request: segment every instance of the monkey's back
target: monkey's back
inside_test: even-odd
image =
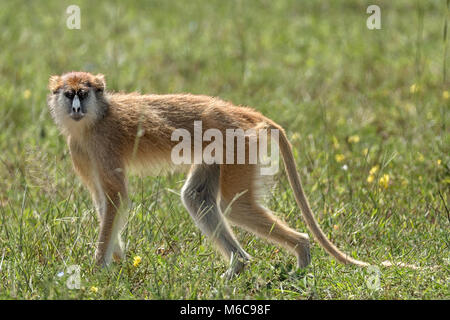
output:
[[[227,129],[252,129],[267,123],[267,118],[252,108],[240,106],[236,106],[229,102],[213,97],[203,95],[179,94],[155,95],[157,94],[143,95],[136,93],[108,93],[107,100],[110,105],[103,121],[103,128],[117,128],[116,135],[109,138],[123,150],[123,154],[132,154],[133,159],[129,159],[129,164],[144,163],[147,168],[151,162],[155,164],[150,167],[159,167],[157,163],[171,163],[170,158],[172,148],[179,143],[171,139],[173,132],[178,129],[184,129],[193,137],[195,136],[194,127],[195,122],[201,121],[201,136],[207,129],[219,129],[224,136]],[[120,145],[120,141],[135,141],[134,150],[129,150],[130,144]]]

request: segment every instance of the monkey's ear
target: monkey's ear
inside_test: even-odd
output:
[[[97,74],[94,79],[94,84],[93,82],[94,88],[95,86],[98,91],[104,91],[106,86],[105,77],[103,74]]]
[[[61,77],[57,75],[55,75],[50,77],[48,87],[49,89],[52,93],[56,93],[58,90],[62,85],[63,84],[62,81]]]

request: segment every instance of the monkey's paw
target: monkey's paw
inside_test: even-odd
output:
[[[244,268],[246,265],[250,263],[250,256],[246,255],[248,256],[243,257],[236,255],[232,255],[230,266],[225,273],[222,274],[221,278],[225,278],[226,280],[230,280],[235,276],[239,274]]]
[[[309,243],[304,242],[306,243],[303,243],[299,244],[296,250],[297,262],[297,267],[300,268],[304,268],[308,266],[310,264],[311,260],[310,247]]]

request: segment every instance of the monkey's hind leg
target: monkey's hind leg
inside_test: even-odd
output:
[[[293,253],[297,259],[297,266],[300,268],[306,267],[311,261],[309,239],[308,235],[294,230],[278,218],[268,209],[258,204],[254,189],[256,170],[257,166],[238,166],[224,165],[222,168],[220,184],[221,196],[220,205],[223,211],[229,206],[230,207],[226,215],[231,224],[242,228],[283,247]],[[239,194],[243,194],[234,201],[233,198]]]
[[[217,165],[193,165],[187,180],[182,189],[182,200],[184,205],[194,220],[196,224],[207,237],[209,237],[230,262],[230,266],[224,275],[228,279],[239,273],[250,260],[250,255],[244,251],[234,236],[231,230],[219,209],[217,203],[219,184],[220,167]]]

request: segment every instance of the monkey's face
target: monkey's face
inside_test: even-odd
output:
[[[87,99],[91,97],[89,97],[90,89],[88,88],[72,88],[71,87],[63,89],[63,97],[59,100],[62,100],[62,104],[66,110],[68,114],[73,120],[78,121],[82,119],[86,115],[87,111],[86,105]]]
[[[57,123],[65,129],[73,127],[75,123],[80,123],[80,125],[91,124],[99,118],[105,110],[106,104],[103,96],[105,85],[103,74],[95,76],[91,74],[82,72],[72,72],[59,76],[51,76],[49,83],[49,87],[52,93],[48,97],[48,104],[53,117]]]

